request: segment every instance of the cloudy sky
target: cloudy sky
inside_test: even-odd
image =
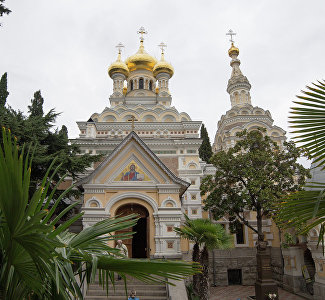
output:
[[[4,3],[13,11],[10,15],[1,18],[0,37],[0,73],[8,72],[9,97],[8,102],[13,108],[25,111],[35,91],[40,89],[45,100],[45,110],[53,108],[62,113],[57,122],[58,126],[67,125],[70,137],[78,137],[78,129],[75,121],[87,120],[92,113],[102,111],[109,103],[108,99],[112,91],[112,82],[107,73],[108,66],[116,59],[117,53],[115,45],[120,42],[125,44],[123,59],[137,51],[139,43],[137,31],[143,25],[148,31],[145,41],[145,49],[158,58],[160,52],[157,46],[161,41],[167,42],[166,58],[175,67],[175,74],[170,82],[173,104],[178,110],[187,112],[193,120],[202,120],[208,128],[211,141],[213,141],[218,121],[223,113],[231,107],[226,88],[231,71],[227,52],[230,46],[229,39],[225,34],[230,28],[237,32],[235,43],[240,50],[241,69],[251,83],[252,104],[271,111],[275,124],[288,131],[288,111],[296,95],[306,84],[324,78],[325,62],[324,56],[325,0],[281,0],[230,0],[226,1],[208,0],[166,0],[162,1],[146,0],[115,1],[111,0],[28,0],[8,0]]]

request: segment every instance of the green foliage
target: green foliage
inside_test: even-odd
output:
[[[292,101],[300,106],[290,108],[292,109],[289,117],[290,119],[291,127],[297,129],[292,132],[296,135],[292,138],[302,145],[307,149],[309,154],[314,161],[319,163],[319,165],[324,165],[325,161],[325,130],[324,123],[325,118],[324,114],[325,110],[325,82],[318,81],[318,84],[314,84],[306,87],[308,91],[301,91],[305,95],[296,97],[305,101]]]
[[[193,285],[192,283],[188,283],[190,284],[186,285],[187,294],[188,296],[188,300],[200,300],[199,296],[197,296],[194,290]]]
[[[200,262],[202,266],[202,273],[193,276],[193,288],[199,295],[199,299],[206,299],[207,296],[209,275],[208,274],[209,264],[208,249],[224,249],[232,247],[232,238],[228,235],[220,224],[216,224],[207,219],[189,219],[187,215],[184,213],[185,221],[184,225],[180,228],[174,228],[174,231],[184,238],[194,243],[192,257],[193,262]],[[204,248],[200,252],[200,246]]]
[[[67,128],[63,125],[61,130],[53,129],[56,119],[59,114],[53,109],[44,114],[43,108],[44,100],[40,91],[36,91],[29,107],[27,116],[20,111],[16,111],[9,106],[3,107],[0,106],[0,125],[11,129],[12,134],[16,136],[18,144],[25,144],[27,148],[33,145],[34,151],[34,158],[31,175],[32,193],[42,180],[54,158],[58,158],[55,163],[55,167],[60,165],[60,167],[54,176],[54,181],[58,182],[63,175],[67,172],[72,179],[77,179],[79,174],[84,173],[86,168],[94,162],[99,160],[101,156],[92,156],[88,154],[80,155],[80,151],[78,146],[69,142]],[[2,90],[0,84],[0,100],[2,95],[7,95]]]
[[[324,127],[325,121],[325,82],[324,80],[307,87],[307,91],[302,91],[303,96],[296,96],[303,101],[293,101],[299,106],[293,107],[289,117],[290,119],[291,127],[295,129],[294,133],[296,142],[307,149],[311,157],[317,165],[324,168],[325,160],[325,131]],[[279,213],[278,218],[278,222],[285,227],[295,227],[299,226],[302,228],[297,233],[306,234],[313,228],[319,226],[319,238],[318,243],[322,243],[324,251],[325,215],[325,183],[320,183],[312,182],[307,185],[305,190],[293,193],[284,198],[282,203],[278,208]]]
[[[200,138],[202,139],[202,143],[199,149],[199,155],[202,160],[207,162],[208,164],[209,162],[211,157],[213,153],[212,154],[212,149],[209,138],[208,133],[204,125],[205,124],[202,124],[200,134]]]
[[[16,139],[12,137],[10,131],[3,130],[3,142],[0,148],[0,292],[2,299],[12,300],[21,299],[83,299],[80,283],[75,279],[78,275],[81,282],[93,283],[96,273],[99,273],[100,282],[105,289],[114,288],[114,274],[118,273],[124,278],[128,275],[146,282],[165,282],[167,278],[178,280],[198,272],[199,268],[198,264],[193,264],[177,261],[158,261],[123,259],[119,259],[119,250],[108,246],[108,240],[130,238],[131,232],[113,236],[114,232],[134,226],[138,222],[135,214],[124,217],[106,219],[76,234],[67,231],[68,227],[83,215],[81,213],[58,226],[59,216],[53,219],[55,208],[68,191],[62,193],[51,209],[48,209],[52,196],[49,192],[49,187],[60,166],[48,177],[55,163],[52,163],[40,185],[30,198],[29,193],[32,166],[31,154],[24,155],[24,149],[19,149]],[[78,203],[74,203],[66,209],[72,209]]]
[[[293,235],[288,232],[285,232],[284,235],[284,240],[281,245],[283,249],[284,247],[285,249],[290,247],[291,245],[295,244],[295,239]]]
[[[279,199],[290,192],[300,190],[305,181],[306,176],[309,176],[309,171],[296,161],[303,153],[302,149],[297,149],[293,142],[284,142],[282,149],[265,134],[262,129],[249,132],[245,131],[237,134],[239,139],[234,147],[229,149],[227,152],[223,151],[219,152],[212,157],[211,161],[216,168],[215,176],[208,176],[203,179],[201,186],[201,195],[207,195],[205,202],[205,209],[210,209],[216,219],[226,215],[229,217],[230,222],[239,222],[244,224],[253,230],[258,236],[259,242],[264,239],[262,231],[262,220],[263,216],[271,217],[274,210],[274,203],[278,203]],[[244,210],[252,210],[257,212],[257,229],[250,225],[244,214]]]
[[[4,73],[1,78],[0,81],[0,109],[5,106],[7,98],[9,94],[8,90],[7,89],[7,73]]]
[[[225,249],[231,247],[231,236],[228,235],[220,224],[213,223],[208,219],[189,219],[187,215],[184,214],[186,221],[181,228],[174,228],[174,231],[180,235],[181,237],[189,240],[193,242],[199,246],[205,246],[209,249]]]

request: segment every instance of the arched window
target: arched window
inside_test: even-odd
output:
[[[139,81],[139,89],[144,89],[144,82],[143,78],[140,78]]]
[[[149,84],[149,90],[152,90],[152,81],[150,81]]]
[[[133,90],[133,81],[132,79],[130,83],[131,85],[130,89]]]

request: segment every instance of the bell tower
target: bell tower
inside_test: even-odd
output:
[[[251,100],[250,91],[251,86],[246,76],[243,75],[240,69],[240,60],[237,58],[239,54],[239,49],[234,46],[234,42],[232,36],[237,34],[230,30],[227,34],[231,36],[230,40],[231,44],[231,48],[228,51],[228,53],[232,60],[231,59],[230,65],[232,69],[231,77],[228,82],[227,91],[230,95],[231,106],[243,106],[246,104],[251,104]]]

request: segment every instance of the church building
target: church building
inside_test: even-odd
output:
[[[117,59],[108,67],[108,75],[112,80],[113,92],[109,99],[109,104],[100,112],[92,114],[88,120],[77,122],[80,131],[79,138],[70,141],[79,146],[82,153],[104,154],[102,161],[89,169],[87,174],[77,183],[83,190],[83,226],[87,227],[105,218],[136,213],[141,217],[134,229],[133,239],[124,240],[131,258],[183,258],[190,255],[191,247],[190,243],[176,235],[173,228],[181,225],[184,220],[184,212],[192,219],[199,218],[208,218],[208,213],[203,210],[203,200],[200,195],[200,184],[203,177],[215,174],[215,167],[199,159],[199,150],[202,140],[198,137],[202,122],[193,120],[186,112],[180,112],[173,106],[169,83],[174,73],[172,65],[165,60],[165,43],[160,43],[161,55],[159,60],[145,51],[144,40],[145,31],[142,26],[139,31],[140,41],[138,52],[122,60],[122,44],[118,45]],[[275,125],[270,112],[252,104],[250,93],[251,85],[240,69],[239,49],[232,43],[228,53],[231,59],[230,64],[232,71],[227,88],[230,98],[231,108],[219,119],[213,146],[214,153],[234,146],[237,140],[236,133],[245,129],[249,131],[261,127],[265,128],[268,135],[281,146],[286,139],[284,130]],[[279,231],[271,219],[263,219],[263,230],[265,237],[272,249],[272,265],[273,277],[280,284],[294,291],[299,291],[303,280],[301,266],[306,265],[311,266],[310,272],[314,272],[316,283],[323,287],[325,260],[320,258],[319,250],[315,250],[315,234],[309,237],[305,243],[311,250],[316,262],[316,271],[311,253],[302,249],[285,255],[281,252]],[[234,236],[234,248],[229,250],[213,250],[211,257],[211,283],[219,285],[237,284],[254,285],[256,278],[256,234],[244,225]],[[246,216],[252,226],[256,226],[256,216],[254,211],[246,211]],[[228,230],[230,224],[225,217],[218,221]]]
[[[179,112],[172,104],[172,98],[169,88],[169,81],[175,73],[172,65],[165,60],[165,43],[160,44],[161,56],[159,60],[147,53],[144,46],[144,28],[139,28],[140,41],[139,50],[124,61],[121,54],[123,46],[119,43],[117,59],[108,67],[108,73],[113,82],[113,94],[109,97],[110,105],[100,113],[93,113],[87,121],[77,122],[80,131],[79,138],[71,141],[77,144],[83,153],[105,154],[104,160],[79,182],[84,191],[83,215],[83,226],[86,227],[104,218],[127,214],[133,212],[139,214],[141,218],[133,231],[137,232],[132,239],[124,241],[128,248],[130,257],[181,258],[183,252],[189,250],[188,242],[180,240],[172,228],[180,226],[184,212],[191,218],[202,218],[202,202],[200,194],[200,179],[207,174],[213,174],[213,167],[200,160],[198,150],[201,144],[199,133],[201,121],[193,121],[186,112]]]

